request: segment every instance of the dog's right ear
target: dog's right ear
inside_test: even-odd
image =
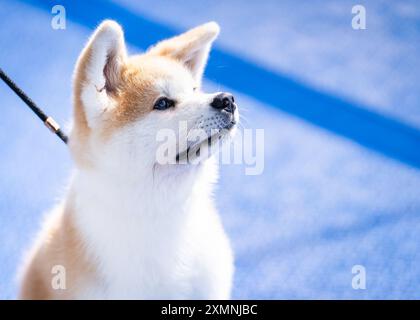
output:
[[[114,21],[106,20],[99,25],[99,26],[92,35],[80,56],[77,63],[74,80],[74,93],[76,114],[82,112],[87,123],[88,127],[93,127],[100,115],[108,109],[112,108],[113,95],[115,95],[121,83],[121,75],[122,67],[125,63],[127,56],[123,32],[121,26]]]

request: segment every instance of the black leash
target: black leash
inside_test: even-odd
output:
[[[25,93],[7,76],[0,67],[0,78],[18,95],[35,114],[42,120],[46,127],[50,129],[54,133],[66,144],[69,138],[61,131],[60,127],[56,121],[51,117],[47,116]]]

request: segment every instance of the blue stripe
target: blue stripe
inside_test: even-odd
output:
[[[349,102],[315,90],[222,50],[215,48],[212,52],[206,72],[207,78],[239,92],[245,93],[262,102],[337,134],[352,140],[372,150],[420,169],[420,131],[416,129],[380,114],[370,111],[366,107]],[[111,2],[98,0],[86,1],[65,0],[59,2],[66,7],[67,18],[92,29],[96,27],[101,20],[108,18],[117,20],[124,28],[127,42],[144,49],[161,39],[175,35],[179,32],[161,24],[147,19]],[[25,2],[49,11],[57,1],[33,0],[26,0]]]

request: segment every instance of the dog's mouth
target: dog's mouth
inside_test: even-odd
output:
[[[190,163],[191,160],[199,158],[202,154],[204,149],[208,154],[212,154],[212,149],[216,147],[217,144],[222,142],[227,139],[230,133],[235,127],[237,123],[233,118],[229,123],[220,128],[214,129],[211,131],[216,131],[208,135],[206,139],[201,140],[190,145],[183,151],[179,152],[176,156],[176,163]]]

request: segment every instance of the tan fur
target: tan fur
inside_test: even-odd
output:
[[[156,79],[164,78],[166,73],[173,74],[177,71],[182,73],[184,67],[172,58],[146,53],[147,54],[138,55],[131,57],[126,64],[122,66],[120,73],[120,82],[111,96],[115,104],[115,108],[105,111],[103,125],[101,129],[103,139],[109,138],[111,134],[120,128],[140,119],[153,110],[154,103],[159,98],[160,93],[155,87]],[[90,57],[90,51],[88,47],[81,56],[77,65],[74,83],[74,123],[71,146],[75,161],[82,167],[91,166],[88,155],[89,151],[88,141],[91,131],[88,124],[81,95],[83,87],[86,83],[86,65],[89,61]]]
[[[19,297],[22,299],[70,299],[74,298],[78,287],[90,278],[95,277],[96,274],[93,261],[89,260],[86,253],[83,242],[78,233],[74,220],[73,209],[71,203],[57,208],[60,212],[52,216],[55,220],[49,220],[40,237],[42,240],[30,256],[25,269],[22,280]],[[54,290],[52,286],[52,281],[55,274],[51,273],[54,265],[60,265],[64,267],[66,271],[66,290]]]
[[[196,52],[204,46],[202,45],[208,43],[216,37],[219,31],[219,27],[214,23],[210,22],[192,29],[178,36],[160,42],[150,49],[148,53],[169,57],[186,64],[187,68],[193,69],[197,67],[197,64],[200,59],[195,60],[191,59],[192,53]]]
[[[156,80],[162,73],[150,67],[151,61],[146,55],[142,55],[131,58],[129,63],[122,67],[121,82],[116,93],[113,97],[117,106],[108,112],[105,116],[103,131],[103,137],[107,138],[116,130],[133,122],[137,121],[152,111],[155,101],[159,98],[160,94],[154,85]]]

